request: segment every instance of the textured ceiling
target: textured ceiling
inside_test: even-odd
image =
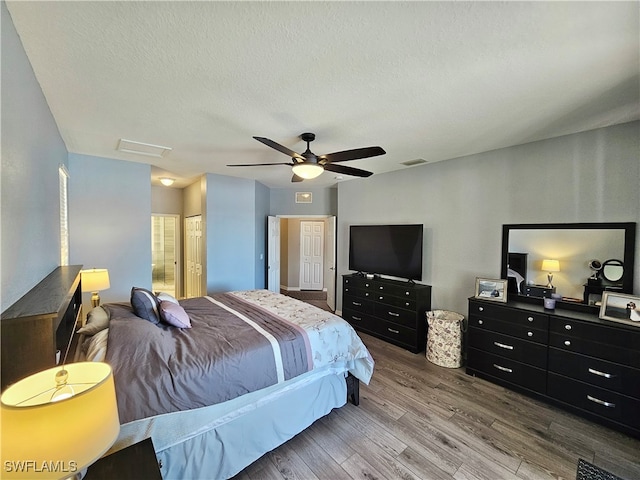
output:
[[[68,150],[72,152],[153,164],[152,179],[165,174],[178,178],[181,187],[205,172],[256,179],[271,187],[291,187],[289,166],[229,168],[228,163],[288,162],[288,157],[254,140],[251,136],[265,136],[300,153],[305,147],[298,134],[309,131],[317,135],[310,149],[318,155],[348,149],[378,145],[387,150],[387,155],[347,163],[377,173],[409,168],[401,163],[419,159],[433,162],[639,119],[640,36],[638,2],[94,2],[23,2],[6,2],[15,25]],[[120,138],[172,148],[162,159],[116,151]],[[312,187],[336,184],[335,175],[327,172],[304,185]]]

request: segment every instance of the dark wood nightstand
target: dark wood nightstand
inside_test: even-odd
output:
[[[102,458],[89,467],[83,480],[111,480],[115,479],[124,480],[162,480],[162,478],[151,437],[144,440]]]

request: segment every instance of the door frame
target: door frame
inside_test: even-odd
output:
[[[183,227],[180,214],[172,214],[152,213],[151,217],[170,217],[174,218],[176,222],[175,240],[175,263],[174,280],[176,297],[182,296],[182,259],[183,255],[182,246],[182,233]]]
[[[279,219],[298,219],[319,220],[330,221],[332,218],[334,223],[332,245],[334,250],[333,255],[333,265],[327,265],[326,262],[332,258],[325,253],[328,247],[329,241],[324,242],[325,257],[324,287],[327,291],[327,301],[330,307],[334,311],[336,307],[337,279],[337,271],[336,267],[337,253],[337,229],[334,227],[337,222],[337,215],[329,214],[302,215],[298,214],[283,214],[279,215],[270,215]],[[282,251],[279,256],[282,257]],[[330,288],[332,291],[328,292]]]

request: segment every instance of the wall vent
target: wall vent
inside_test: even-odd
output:
[[[411,160],[404,162],[402,162],[403,165],[408,166],[413,166],[421,164],[428,163],[426,160],[422,159],[414,159],[416,160]]]
[[[172,148],[128,140],[124,139],[120,139],[118,145],[117,150],[127,153],[130,153],[160,158],[172,150]]]

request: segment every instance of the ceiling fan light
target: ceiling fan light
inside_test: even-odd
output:
[[[175,179],[167,177],[162,177],[159,179],[162,184],[166,186],[170,186],[174,183]]]
[[[324,172],[324,168],[318,164],[305,162],[303,163],[297,164],[292,167],[293,173],[298,176],[304,179],[312,179],[317,177]]]

